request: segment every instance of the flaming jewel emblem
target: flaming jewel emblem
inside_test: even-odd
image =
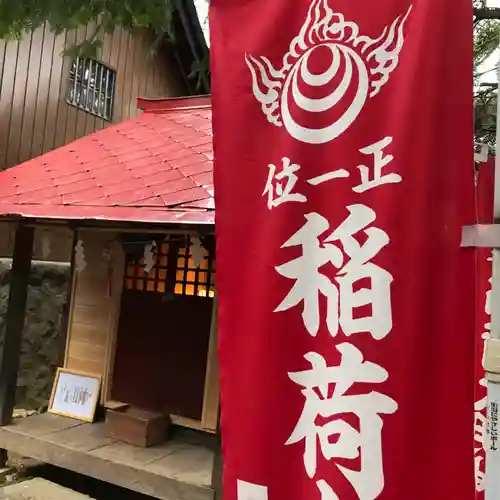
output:
[[[278,127],[284,126],[290,135],[299,141],[311,144],[322,144],[334,140],[347,130],[359,115],[368,99],[376,96],[387,82],[399,63],[399,56],[404,44],[404,28],[412,9],[411,5],[406,14],[400,16],[375,39],[360,34],[357,23],[346,21],[343,15],[335,12],[328,6],[328,0],[312,0],[305,23],[299,34],[291,43],[289,51],[284,57],[281,69],[276,69],[268,58],[246,54],[246,62],[252,75],[254,94],[269,122]],[[330,50],[332,61],[326,70],[319,72],[310,70],[311,61],[318,50]],[[312,118],[322,125],[318,128],[310,128]]]

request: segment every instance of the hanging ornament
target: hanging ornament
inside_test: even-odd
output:
[[[76,268],[77,273],[82,273],[87,266],[87,263],[85,259],[85,254],[83,242],[82,240],[78,240],[78,241],[75,247],[75,251],[74,260]]]
[[[147,244],[144,249],[144,257],[143,255],[144,263],[144,269],[147,275],[152,270],[156,263],[156,247],[157,245],[155,241]]]
[[[192,236],[191,241],[190,252],[193,259],[194,267],[199,268],[205,257],[205,252],[201,242],[198,236]]]
[[[42,258],[45,260],[47,260],[51,253],[51,250],[50,237],[48,232],[44,231],[42,234],[41,248]]]

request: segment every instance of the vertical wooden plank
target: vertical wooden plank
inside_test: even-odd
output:
[[[12,249],[11,244],[12,234],[15,229],[14,223],[4,221],[0,221],[0,258],[12,257]]]
[[[102,62],[110,67],[114,70],[116,70],[116,65],[114,66],[111,65],[113,46],[117,30],[116,27],[113,33],[105,33],[104,38],[101,58]],[[98,117],[94,117],[93,126],[92,131],[100,130],[105,127],[105,124],[109,122]],[[88,125],[87,130],[90,129]]]
[[[137,30],[134,34],[134,43],[133,64],[131,78],[131,88],[128,115],[130,117],[136,116],[139,112],[137,105],[137,98],[139,95],[139,84],[141,76],[144,70],[145,49],[144,46],[144,30]]]
[[[109,67],[117,71],[119,63],[121,43],[122,29],[117,27],[112,34],[108,34],[109,37],[111,37],[111,46],[109,62]]]
[[[85,113],[84,111],[80,111],[76,106],[68,105],[68,110],[66,124],[65,138],[64,143],[66,144],[76,139],[77,135],[77,123],[78,117]],[[85,40],[87,25],[82,25],[84,26],[79,26],[76,30],[76,35],[75,44],[77,45],[81,43]],[[66,79],[68,78],[69,74],[69,67],[66,75]]]
[[[60,75],[60,79],[58,103],[55,136],[53,147],[55,149],[65,144],[66,138],[66,125],[68,117],[68,111],[70,107],[66,101],[68,89],[68,81],[71,59],[69,56],[64,56],[62,62],[62,70]],[[76,30],[72,30],[67,32],[65,40],[65,44],[63,50],[74,45],[76,40]]]
[[[29,60],[25,99],[24,102],[24,109],[21,130],[21,135],[19,157],[18,163],[23,162],[31,158],[35,117],[37,106],[37,100],[41,77],[40,77],[42,54],[42,50],[44,46],[44,38],[45,32],[44,27],[39,27],[32,35],[32,39]]]
[[[68,362],[69,346],[71,339],[72,328],[74,320],[74,309],[78,294],[76,292],[78,284],[78,273],[74,271],[75,265],[75,248],[77,243],[80,238],[81,231],[77,227],[74,231],[74,239],[71,257],[71,262],[72,270],[71,268],[72,280],[71,284],[72,292],[72,300],[70,304],[68,319],[68,323],[66,331],[66,335],[64,347],[64,351],[63,362],[62,366],[67,367]]]
[[[160,95],[158,91],[158,71],[159,59],[158,54],[157,54],[152,61],[152,70],[153,68],[152,77],[152,87],[153,97],[160,97]]]
[[[207,360],[207,364],[205,380],[205,385],[203,402],[202,421],[202,428],[213,432],[217,430],[219,407],[219,396],[220,392],[219,379],[218,346],[218,300],[217,293],[213,300],[213,304]]]
[[[127,48],[125,65],[120,69],[124,74],[123,97],[121,109],[121,119],[124,120],[129,117],[129,111],[131,95],[133,71],[135,48],[136,44],[135,35],[135,31],[129,34]]]
[[[6,163],[7,167],[13,166],[18,163],[19,157],[22,128],[22,123],[23,119],[27,86],[28,69],[30,57],[32,38],[32,33],[28,33],[20,43],[19,47],[18,58],[15,76],[14,89],[12,100],[12,114],[10,123],[10,127],[8,139]]]
[[[112,36],[111,50],[110,55],[109,65],[118,75],[118,70],[119,62],[121,51],[121,41],[122,31],[120,28],[116,28],[113,33]],[[118,108],[117,94],[118,90],[118,83],[116,80],[115,87],[114,107],[113,111],[112,122],[116,122],[119,121],[117,117],[119,113],[117,112]],[[102,120],[102,128],[111,124],[109,122]]]
[[[12,99],[18,50],[18,42],[10,42],[5,44],[3,54],[4,52],[0,85],[0,170],[4,169],[7,150],[8,138],[12,105]]]
[[[147,83],[148,61],[148,55],[151,49],[152,41],[149,30],[142,30],[142,40],[143,52],[141,55],[141,66],[139,82],[138,95],[140,97],[147,97]]]
[[[36,106],[32,134],[31,157],[35,157],[42,154],[45,129],[45,124],[47,113],[49,98],[51,78],[51,72],[53,61],[55,37],[49,26],[46,22],[44,28],[44,35],[40,68],[38,89],[36,99]]]
[[[157,71],[155,83],[157,92],[160,96],[165,97],[171,96],[175,93],[170,89],[169,78],[169,74],[166,62],[165,63],[166,58],[161,56],[161,52],[157,60],[156,71]]]
[[[85,136],[86,125],[86,121],[88,116],[92,117],[93,115],[82,110],[74,108],[76,109],[76,118],[74,130],[73,135],[65,142],[71,142],[71,141]]]
[[[76,127],[75,138],[80,138],[86,135],[87,121],[91,121],[93,125],[95,123],[94,116],[90,113],[78,109],[77,116]],[[83,36],[83,40],[88,39],[94,34],[96,27],[96,22],[91,22],[85,27],[85,31]],[[93,126],[91,130],[93,132]]]
[[[61,86],[64,57],[63,53],[66,41],[67,31],[55,37],[54,42],[50,72],[50,80],[47,101],[47,109],[45,117],[44,130],[45,128],[42,150],[44,153],[54,148],[55,146],[56,130],[58,121],[58,113],[61,96]]]
[[[79,133],[79,137],[90,134],[96,130],[97,117],[91,113],[85,113],[85,117],[82,131]],[[99,51],[96,57],[97,61],[102,60],[103,62],[106,52],[106,34],[104,37],[103,47]],[[93,22],[88,25],[87,38],[93,35],[97,27],[97,23]]]
[[[2,39],[0,41],[0,97],[1,95],[2,88],[1,84],[3,77],[3,73],[7,43],[6,40]]]
[[[176,95],[179,93],[176,87],[170,82],[167,64],[168,59],[161,52],[154,57],[154,58],[151,62],[150,74],[148,76],[148,88],[151,97],[157,97],[161,98]]]
[[[127,119],[130,115],[130,105],[132,86],[136,41],[136,30],[130,34],[128,40],[127,55],[124,68],[122,70],[124,73],[123,99],[121,113],[122,120]]]
[[[120,31],[119,35],[120,39],[119,54],[117,66],[117,77],[115,97],[114,114],[113,120],[116,122],[120,122],[125,117],[122,117],[122,108],[125,100],[124,95],[125,73],[126,64],[127,60],[128,44],[130,36],[129,32],[120,27]]]
[[[120,46],[120,42],[121,28],[116,27],[112,33],[106,33],[103,45],[102,56],[103,63],[110,67],[115,73],[118,62],[118,57]],[[112,123],[114,117],[112,115],[111,122],[98,117],[95,120],[95,130],[99,130]],[[115,88],[116,86],[116,79],[115,81]]]
[[[5,321],[5,337],[2,355],[0,359],[0,427],[11,423],[15,400],[15,396],[23,329],[24,327],[27,296],[34,237],[34,228],[21,225],[17,227],[10,282],[9,301]]]
[[[121,244],[114,241],[112,248],[113,263],[112,275],[111,304],[106,350],[106,355],[102,397],[102,404],[111,399],[112,383],[112,377],[114,368],[117,338],[120,316],[122,294],[125,269],[125,253]]]
[[[64,366],[65,361],[70,328],[70,324],[73,315],[75,294],[76,282],[76,277],[75,254],[74,250],[78,240],[78,231],[76,228],[73,232],[73,240],[70,265],[70,276],[69,287],[65,304],[64,305],[61,321],[59,345],[59,359],[58,366]]]
[[[146,89],[147,95],[145,96],[151,98],[155,97],[154,80],[154,73],[156,61],[156,57],[149,57],[147,61],[146,80]]]

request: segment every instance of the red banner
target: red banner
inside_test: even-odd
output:
[[[470,0],[391,0],[355,2],[348,0],[211,0],[211,34],[218,276],[221,388],[225,500],[417,500],[474,499],[473,420],[474,396],[474,251],[460,249],[461,226],[475,223],[472,142],[472,8]]]
[[[483,365],[485,341],[491,337],[490,328],[491,315],[490,306],[490,298],[492,270],[492,253],[490,249],[480,248],[476,250],[477,263],[476,282],[476,374],[475,378],[476,384],[474,434],[474,449],[476,484],[476,500],[483,500],[485,488],[486,456],[485,447],[487,412],[487,394],[485,372]],[[477,223],[488,224],[493,223],[494,175],[494,160],[490,158],[489,162],[477,164]]]

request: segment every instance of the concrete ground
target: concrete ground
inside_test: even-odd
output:
[[[36,478],[0,488],[0,500],[92,500],[91,498],[40,478]]]

